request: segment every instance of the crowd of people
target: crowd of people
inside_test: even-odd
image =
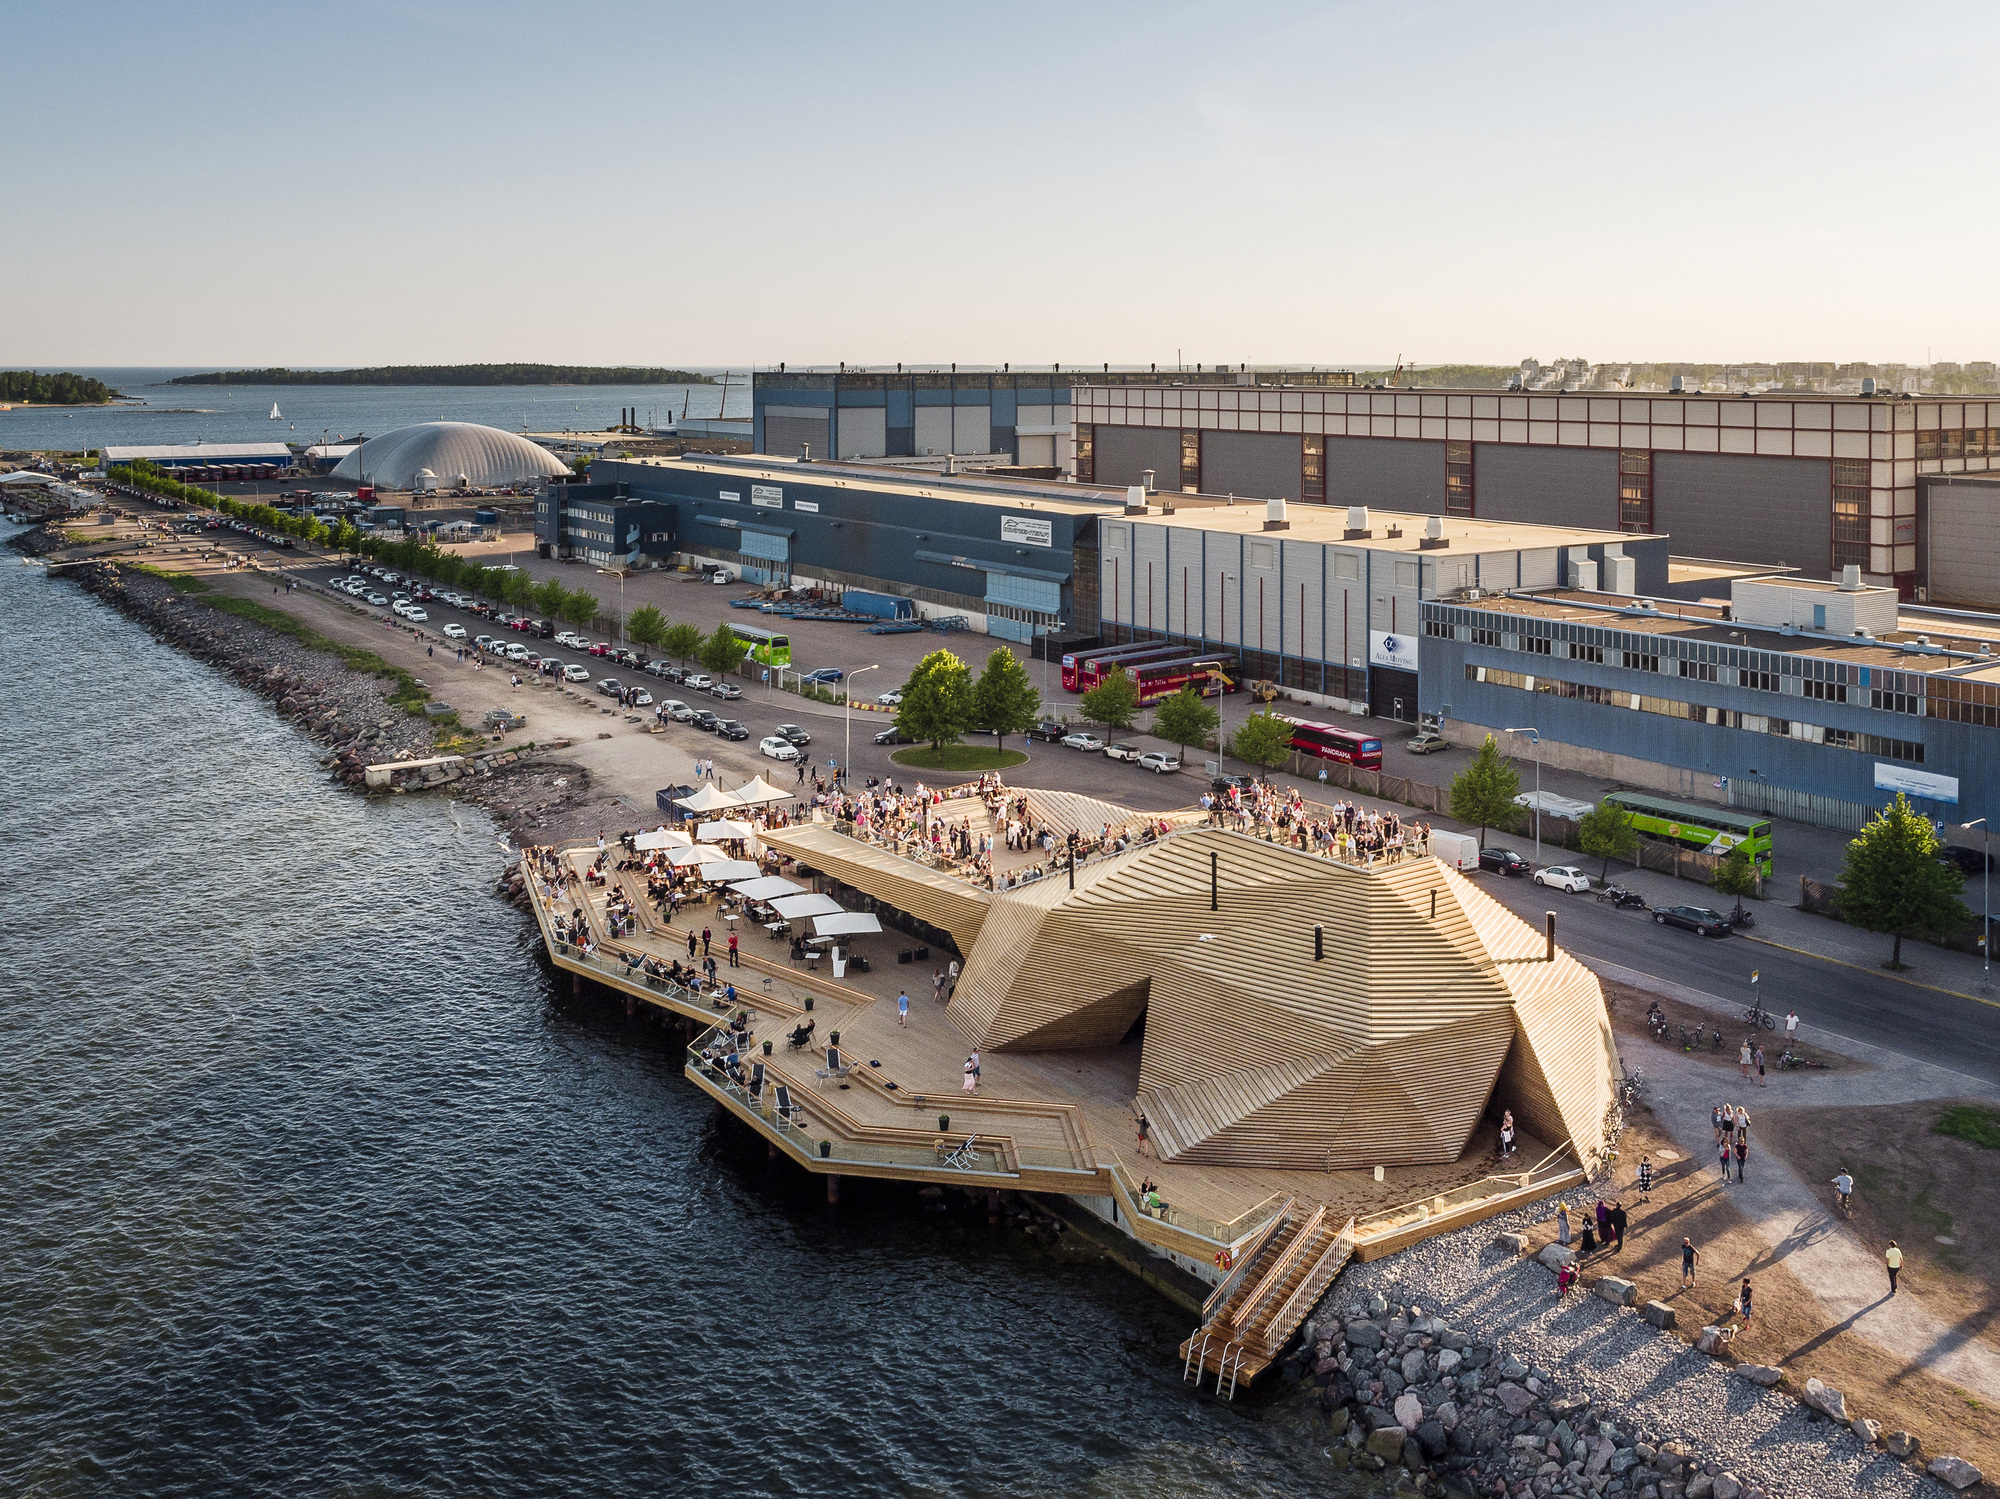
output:
[[[1425,821],[1406,821],[1394,810],[1375,811],[1345,800],[1331,805],[1308,803],[1297,789],[1283,790],[1268,782],[1257,782],[1248,786],[1232,785],[1224,792],[1205,793],[1200,802],[1210,825],[1271,837],[1304,851],[1344,862],[1368,864],[1427,854],[1431,826]]]

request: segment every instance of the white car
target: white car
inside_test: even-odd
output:
[[[878,695],[877,703],[884,706],[900,706],[903,701],[903,692],[898,688]]]
[[[1177,773],[1182,766],[1178,756],[1162,752],[1148,752],[1138,757],[1137,763],[1140,767],[1158,774]]]
[[[506,645],[503,654],[507,660],[515,662],[524,662],[527,658],[529,651],[525,644],[517,642]]]
[[[685,677],[683,685],[693,691],[704,692],[710,689],[715,685],[713,679],[704,673],[694,673]]]
[[[375,606],[387,606],[390,601],[387,597],[377,592],[371,592],[366,595],[366,602]]]
[[[630,690],[629,704],[633,706],[647,706],[652,704],[654,700],[650,691],[641,687],[636,687]]]
[[[1112,742],[1105,746],[1104,753],[1107,759],[1131,761],[1140,760],[1142,752],[1139,746],[1130,742]]]
[[[1105,748],[1105,740],[1089,732],[1076,732],[1063,737],[1060,741],[1063,745],[1085,752],[1096,752]]]
[[[412,623],[428,623],[428,615],[426,610],[420,606],[412,604],[403,611],[403,618]]]
[[[800,752],[787,740],[779,736],[770,736],[762,739],[759,745],[760,752],[767,757],[779,761],[796,761]]]
[[[468,634],[465,627],[455,622],[445,624],[442,633],[447,639],[461,640],[466,639]]]
[[[1553,866],[1534,872],[1533,883],[1574,893],[1590,891],[1591,879],[1579,868],[1572,866]]]
[[[571,664],[564,668],[562,674],[565,680],[571,682],[584,682],[590,679],[590,669],[580,664]]]
[[[588,649],[588,642],[581,637],[570,631],[565,631],[557,634],[554,638],[557,643],[574,649]]]
[[[659,704],[659,716],[664,719],[669,719],[683,723],[691,721],[695,714],[695,709],[678,699],[668,699]]]

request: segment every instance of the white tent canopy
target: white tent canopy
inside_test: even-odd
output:
[[[635,850],[642,851],[690,847],[693,841],[687,834],[663,828],[638,834],[634,840]]]
[[[882,932],[882,926],[874,914],[842,912],[813,918],[816,935],[825,936]]]
[[[727,854],[712,846],[693,846],[671,850],[667,856],[670,863],[676,867],[741,862],[730,860]],[[753,866],[752,875],[756,872]]]
[[[676,804],[695,812],[704,814],[719,810],[737,807],[743,804],[732,794],[722,791],[711,783],[704,785],[690,796],[676,799]]]
[[[767,876],[737,884],[732,887],[737,893],[751,899],[765,901],[778,897],[804,893],[804,887],[778,876]]]
[[[61,480],[55,476],[28,470],[17,470],[0,476],[0,485],[24,485],[33,484],[52,487],[60,485]]]
[[[809,893],[779,898],[771,901],[772,908],[784,919],[793,920],[808,917],[842,913],[842,908],[829,896]]]
[[[732,793],[742,805],[756,805],[793,799],[793,793],[771,785],[759,774]]]
[[[754,862],[743,860],[725,860],[701,865],[699,872],[702,879],[709,883],[726,883],[747,880],[757,875],[758,867]]]
[[[703,823],[699,828],[696,837],[703,842],[711,842],[754,839],[757,831],[747,822],[731,820],[718,820]]]

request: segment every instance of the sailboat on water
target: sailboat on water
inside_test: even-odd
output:
[[[274,421],[282,419],[278,403],[274,401],[271,410],[269,419]]]

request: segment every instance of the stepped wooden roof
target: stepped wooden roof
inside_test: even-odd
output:
[[[1078,867],[1077,872],[994,894],[820,827],[771,834],[766,841],[955,935],[968,961],[947,1013],[974,1045],[999,1053],[1114,1046],[1145,1016],[1138,1096],[1163,1160],[1317,1169],[1457,1160],[1483,1112],[1511,1107],[1527,1134],[1590,1151],[1600,1144],[1613,1076],[1611,1031],[1596,977],[1560,949],[1547,960],[1543,935],[1435,859],[1364,868],[1330,861],[1230,830],[1198,829]]]

